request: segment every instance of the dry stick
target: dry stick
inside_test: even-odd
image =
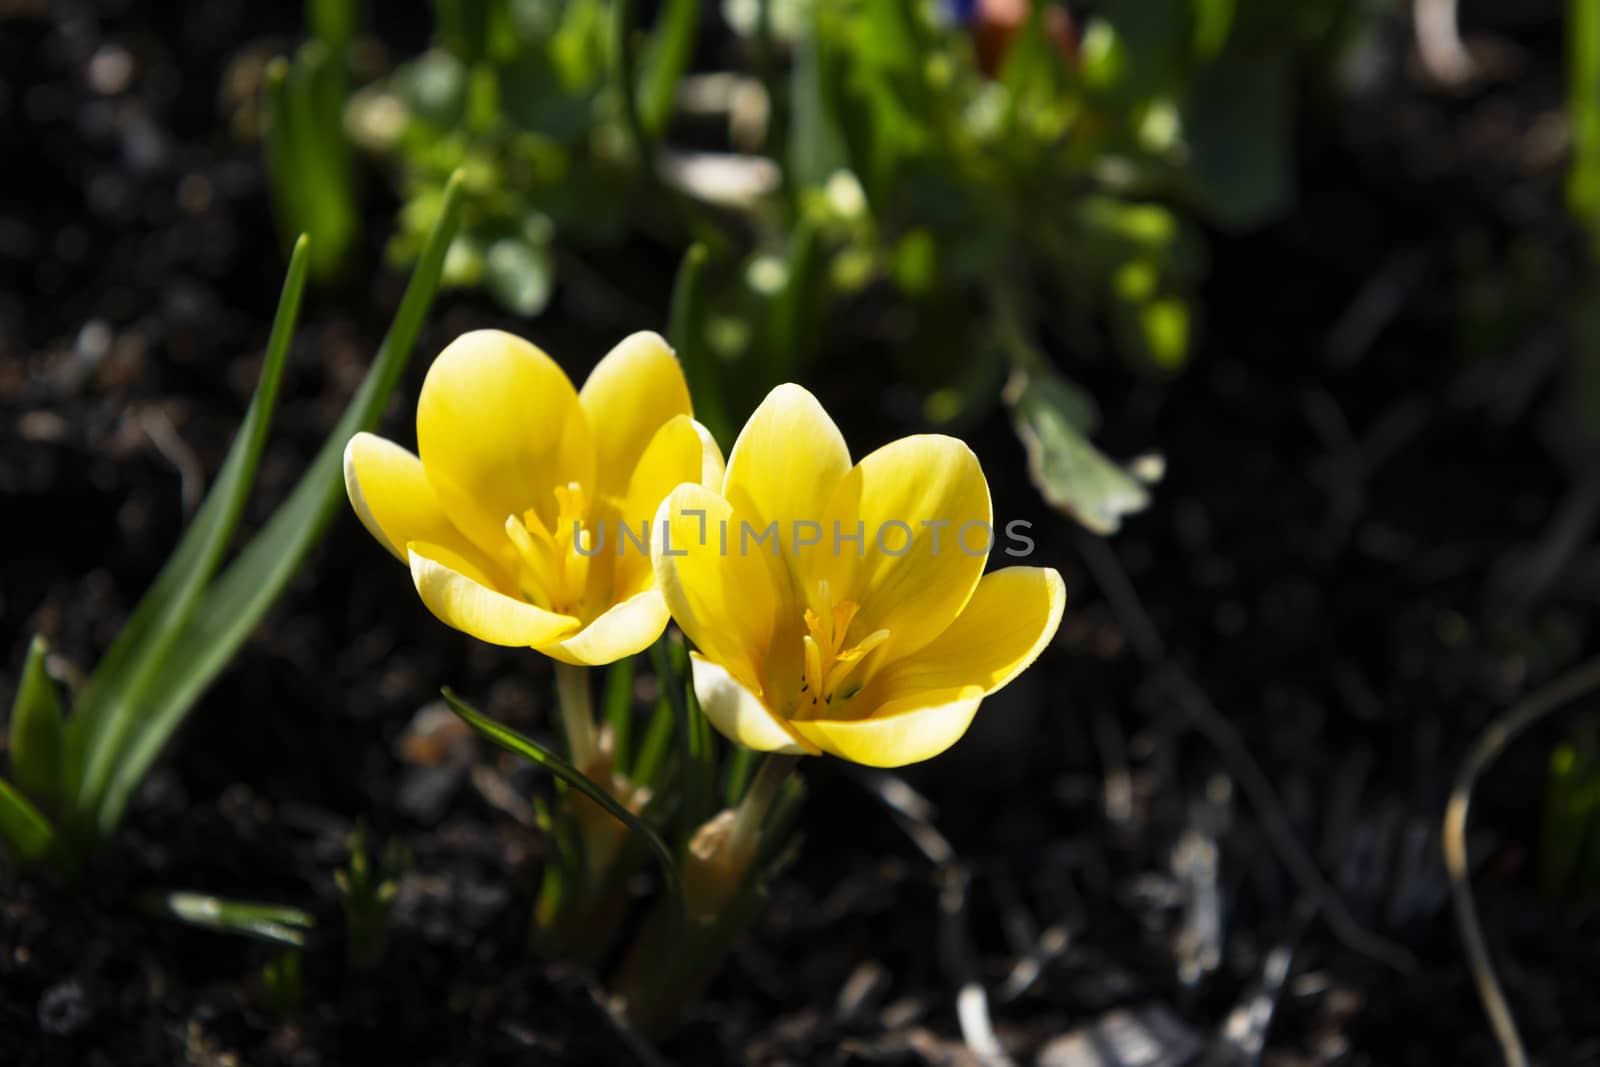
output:
[[[1476,67],[1471,55],[1465,47],[1460,36],[1456,0],[1413,0],[1413,24],[1419,55],[1429,76],[1439,84],[1458,88],[1476,75]]]
[[[948,976],[957,983],[957,1019],[965,1046],[986,1067],[1014,1067],[1014,1061],[1006,1056],[993,1027],[987,992],[983,986],[968,935],[966,913],[971,874],[950,843],[933,824],[934,805],[899,776],[885,770],[856,775],[857,781],[889,808],[896,822],[928,860],[936,865],[935,880],[939,890],[941,920],[939,930],[940,955]]]
[[[1403,947],[1364,928],[1349,911],[1344,902],[1299,841],[1285,816],[1276,790],[1231,723],[1212,705],[1208,697],[1178,666],[1168,660],[1157,631],[1142,606],[1136,590],[1108,545],[1099,538],[1086,536],[1079,539],[1079,550],[1140,658],[1153,668],[1194,724],[1220,754],[1249,799],[1272,846],[1296,883],[1316,904],[1334,935],[1346,946],[1403,972],[1413,969],[1415,959]]]
[[[1442,846],[1464,949],[1483,1006],[1508,1067],[1527,1067],[1528,1059],[1508,1003],[1495,972],[1481,924],[1478,919],[1468,872],[1466,830],[1472,791],[1477,780],[1513,740],[1544,717],[1600,686],[1600,656],[1577,668],[1523,700],[1482,732],[1458,771],[1446,809],[1442,833]]]

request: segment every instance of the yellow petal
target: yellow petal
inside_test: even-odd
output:
[[[743,428],[728,460],[723,492],[735,510],[761,531],[774,522],[783,559],[793,558],[798,524],[798,540],[810,540],[834,491],[850,469],[849,452],[841,433],[813,395],[798,385],[784,384],[771,391]]]
[[[965,608],[949,628],[915,654],[889,662],[878,672],[859,696],[863,706],[874,708],[867,717],[889,716],[925,704],[928,693],[974,687],[985,695],[992,694],[1029,666],[1055,635],[1065,603],[1065,586],[1058,572],[1050,568],[1012,567],[985,574]]]
[[[535,647],[549,644],[577,632],[579,620],[544,610],[493,589],[486,574],[476,569],[470,561],[442,546],[412,541],[407,547],[414,583],[424,603],[435,616],[450,626],[494,645]]]
[[[596,666],[611,663],[644,650],[661,636],[670,617],[664,600],[656,589],[648,589],[614,605],[571,637],[540,647],[541,651],[563,662],[584,666]]]
[[[719,732],[736,743],[758,751],[794,754],[817,754],[818,750],[795,734],[763,704],[759,698],[721,666],[691,651],[693,681],[697,698],[708,719]]]
[[[620,495],[626,490],[632,471],[657,431],[674,416],[692,414],[690,395],[679,362],[668,344],[654,332],[638,332],[622,340],[596,365],[583,386],[579,396],[596,446],[598,487],[603,495]]]
[[[404,546],[414,540],[442,544],[464,554],[478,555],[449,520],[428,481],[419,459],[404,447],[364,431],[353,436],[344,451],[344,475],[348,496],[360,521],[372,535],[403,563],[406,558]]]
[[[877,767],[898,767],[928,759],[946,750],[964,734],[971,722],[983,697],[982,691],[976,687],[925,694],[932,702],[925,706],[893,715],[859,721],[817,720],[792,722],[793,730],[825,752],[856,763]]]
[[[707,488],[721,493],[725,479],[726,465],[720,448],[711,432],[696,420],[693,425],[702,442],[703,450],[700,482]]]
[[[506,518],[533,509],[552,528],[557,516],[556,487],[573,482],[586,486],[593,482],[594,454],[587,422],[570,381],[556,363],[529,342],[500,331],[482,330],[464,334],[444,349],[430,368],[419,397],[417,419],[419,451],[427,477],[450,519],[484,549],[508,559],[511,549],[503,531]]]
[[[925,646],[954,621],[979,583],[992,539],[990,492],[977,458],[961,440],[941,435],[917,435],[896,440],[865,457],[841,482],[827,506],[824,537],[801,557],[799,568],[813,579],[826,579],[832,602],[853,601],[860,607],[849,630],[854,640],[886,628],[892,635],[884,656],[897,659]],[[834,607],[818,602],[815,584],[804,590],[818,614]],[[860,544],[834,537],[834,530],[845,536],[862,535]]]
[[[775,580],[774,561],[759,549],[741,553],[738,541],[740,522],[738,512],[722,497],[694,483],[678,486],[661,504],[652,527],[651,554],[658,586],[674,619],[702,653],[756,693],[762,693],[764,665],[770,647],[776,615],[782,603]],[[726,552],[721,539],[723,530],[729,531]]]
[[[672,418],[655,433],[637,462],[619,513],[605,530],[605,554],[614,560],[615,596],[625,597],[654,586],[654,577],[649,552],[638,547],[641,541],[648,545],[648,529],[662,501],[680,484],[699,482],[704,464],[704,444],[694,422],[687,416],[679,415]],[[627,524],[628,533],[620,527]]]

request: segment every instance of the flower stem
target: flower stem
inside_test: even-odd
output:
[[[598,749],[592,699],[587,670],[583,667],[558,662],[554,664],[558,702],[570,761],[584,774],[592,774]]]
[[[736,809],[730,844],[737,855],[749,851],[752,855],[759,841],[762,827],[772,803],[799,762],[800,756],[768,753],[762,760],[751,782]]]

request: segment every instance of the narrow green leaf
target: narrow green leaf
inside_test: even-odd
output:
[[[43,636],[35,636],[20,676],[11,714],[9,730],[12,772],[18,788],[36,804],[48,811],[58,811],[63,800],[63,756],[65,717],[55,684],[46,670],[47,644]]]
[[[666,128],[671,116],[677,87],[692,58],[699,23],[700,0],[666,0],[642,57],[638,88],[638,107],[643,128],[651,135],[659,137]]]
[[[614,0],[612,7],[612,55],[614,88],[622,103],[623,124],[640,165],[646,174],[654,174],[654,156],[652,143],[645,128],[639,107],[639,95],[637,91],[637,68],[632,28],[634,7],[633,0]]]
[[[735,807],[743,795],[754,766],[754,752],[742,745],[732,745],[725,774],[723,802],[728,807]]]
[[[195,892],[173,891],[147,894],[140,898],[140,907],[147,913],[176,920],[199,928],[243,936],[271,943],[300,947],[304,945],[306,932],[314,928],[314,917],[299,909],[276,904],[233,900]]]
[[[160,699],[140,718],[138,730],[120,753],[116,777],[99,805],[98,828],[103,835],[116,827],[128,800],[185,716],[271,607],[344,501],[343,452],[353,434],[375,426],[412,352],[419,331],[436,292],[446,252],[460,222],[462,181],[458,173],[447,184],[440,212],[393,321],[368,372],[334,430],[288,498],[206,594],[155,689]]]
[[[786,187],[796,196],[805,189],[821,187],[834,172],[849,164],[845,140],[828,87],[828,72],[819,11],[813,14],[806,30],[796,41],[790,75],[791,103],[788,114],[788,142],[784,156]]]
[[[289,70],[285,95],[287,131],[296,170],[284,178],[298,188],[297,203],[305,215],[289,222],[313,236],[312,274],[320,280],[335,278],[343,269],[358,232],[351,150],[344,133],[343,118],[347,80],[343,57],[332,52],[323,42],[314,39],[301,45]]]
[[[548,770],[571,788],[575,788],[622,823],[648,845],[657,859],[670,894],[676,901],[680,896],[677,868],[671,850],[651,827],[621,804],[605,789],[598,785],[560,756],[537,742],[485,716],[460,699],[452,690],[444,688],[442,695],[454,712],[493,743]]]
[[[636,759],[629,773],[629,780],[637,785],[657,786],[657,778],[665,764],[665,758],[672,736],[675,719],[671,705],[663,688],[649,722]]]
[[[267,64],[264,78],[266,119],[264,142],[264,153],[275,222],[286,245],[307,229],[305,224],[311,213],[307,202],[313,191],[302,177],[306,168],[302,161],[305,151],[297,134],[289,92],[290,60],[278,55]]]
[[[612,767],[626,768],[629,760],[633,719],[633,699],[634,659],[630,656],[614,662],[607,671],[602,702],[602,712],[605,722],[610,726],[612,741]]]
[[[1568,207],[1589,230],[1592,254],[1600,255],[1600,7],[1591,0],[1568,0],[1567,41],[1568,57],[1568,121],[1573,147],[1567,178]]]
[[[731,447],[734,427],[728,414],[722,379],[705,335],[708,305],[705,278],[709,254],[705,245],[696,243],[688,249],[676,275],[671,298],[668,328],[668,338],[681,361],[695,408],[695,416],[724,448]]]
[[[33,866],[44,860],[49,854],[55,839],[55,831],[49,821],[6,779],[0,777],[0,837],[19,863],[26,866]]]
[[[213,487],[171,557],[86,685],[66,729],[65,766],[77,816],[87,816],[101,797],[134,724],[158,692],[156,678],[173,653],[183,629],[197,611],[206,586],[217,569],[244,506],[267,435],[298,314],[309,265],[309,243],[303,236],[295,246],[271,331],[256,392]]]
[[[770,304],[767,325],[768,380],[774,382],[791,381],[797,376],[816,350],[820,336],[818,328],[824,294],[823,275],[826,262],[822,237],[816,224],[803,218],[791,232],[785,284]]]
[[[358,0],[307,0],[307,20],[315,37],[337,53],[348,47],[354,36],[357,20]]]
[[[651,654],[659,682],[673,710],[678,741],[679,769],[683,802],[680,821],[686,838],[713,813],[714,781],[714,754],[697,720],[703,719],[690,704],[690,682],[687,652],[682,640],[670,632],[651,646]]]

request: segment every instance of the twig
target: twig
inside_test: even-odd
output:
[[[204,489],[204,476],[201,464],[195,453],[179,435],[168,417],[160,409],[142,409],[138,416],[138,424],[157,451],[173,465],[180,477],[180,490],[183,512],[186,517],[192,514],[199,503]]]
[[[1485,729],[1459,768],[1445,811],[1441,842],[1464,949],[1484,1009],[1508,1067],[1527,1067],[1528,1059],[1508,1003],[1493,966],[1483,929],[1478,919],[1468,871],[1466,833],[1472,791],[1477,780],[1513,740],[1544,717],[1600,686],[1600,656],[1576,668],[1523,700]]]
[[[1404,948],[1364,928],[1352,915],[1335,889],[1331,886],[1295,835],[1274,787],[1233,726],[1213,705],[1203,691],[1175,664],[1167,660],[1156,630],[1113,551],[1100,539],[1083,538],[1079,547],[1098,585],[1127,632],[1134,649],[1156,673],[1157,682],[1171,693],[1196,727],[1218,751],[1255,809],[1269,841],[1292,877],[1315,902],[1333,934],[1345,945],[1403,972],[1414,967],[1413,957]]]
[[[1440,85],[1459,88],[1476,74],[1476,65],[1460,38],[1457,11],[1457,0],[1413,0],[1413,24],[1422,63],[1429,76]]]
[[[972,874],[950,844],[931,822],[935,807],[902,778],[884,770],[856,777],[891,810],[895,819],[923,855],[936,865],[941,920],[939,931],[940,956],[947,974],[957,985],[956,1014],[964,1045],[987,1067],[1013,1067],[1013,1062],[1006,1056],[993,1029],[988,998],[973,956],[966,919],[967,899]]]

